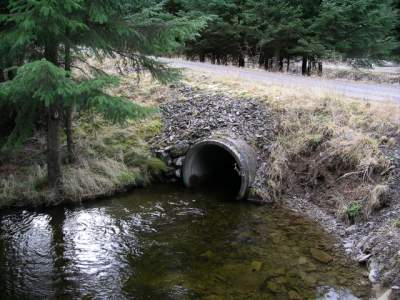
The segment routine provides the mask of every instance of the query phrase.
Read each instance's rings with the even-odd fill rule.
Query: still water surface
[[[2,299],[52,298],[65,299],[195,299],[217,300],[226,299],[363,299],[368,297],[369,287],[362,275],[362,270],[347,260],[335,246],[335,241],[314,223],[280,209],[224,200],[220,196],[190,191],[174,186],[160,186],[135,191],[125,196],[88,203],[80,206],[60,207],[49,209],[4,211],[0,216],[0,284]],[[333,257],[333,261],[326,263],[321,262],[311,255],[311,249],[319,249]]]

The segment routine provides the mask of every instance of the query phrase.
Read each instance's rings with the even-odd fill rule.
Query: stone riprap
[[[153,148],[172,168],[172,172],[177,178],[181,178],[181,169],[185,155],[191,146],[205,138],[223,136],[235,139],[243,139],[257,152],[257,173],[253,187],[255,191],[265,188],[265,180],[268,169],[266,163],[269,153],[269,146],[275,137],[277,129],[276,117],[265,104],[255,99],[239,99],[220,94],[208,93],[185,86],[177,87],[177,99],[162,104],[160,108],[164,127],[163,132],[152,141]]]

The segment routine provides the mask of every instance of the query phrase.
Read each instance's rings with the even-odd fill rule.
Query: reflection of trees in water
[[[49,268],[51,265],[50,247],[51,233],[48,226],[49,220],[48,215],[35,212],[18,211],[7,214],[3,214],[0,218],[0,279],[3,295],[12,298],[22,298],[43,297],[51,295],[51,287],[49,284],[51,276],[51,271]]]
[[[124,233],[124,229],[127,225],[122,226],[117,217],[110,214],[111,209],[104,207],[97,208],[85,207],[68,211],[64,224],[64,255],[63,259],[65,262],[63,272],[64,272],[69,285],[65,287],[66,293],[71,294],[79,298],[84,296],[91,297],[95,295],[101,298],[107,298],[112,296],[117,298],[121,298],[121,285],[124,280],[125,273],[132,271],[127,267],[125,256],[130,249],[129,244],[124,242],[130,238],[130,242],[136,240],[134,235],[128,236]]]
[[[339,261],[333,265],[318,265],[309,254],[309,248],[324,243],[323,233],[315,229],[315,225],[306,223],[269,207],[263,208],[239,202],[222,202],[218,195],[205,194],[170,187],[159,190],[140,191],[117,201],[107,201],[105,206],[100,202],[71,209],[62,208],[46,209],[46,213],[26,212],[0,216],[0,283],[7,298],[78,298],[96,296],[100,298],[114,297],[119,299],[135,297],[139,299],[165,299],[178,298],[185,294],[189,299],[213,293],[244,295],[249,291],[253,292],[270,281],[270,272],[274,271],[278,279],[287,279],[291,288],[301,287],[306,290],[305,279],[301,276],[308,267],[314,265],[313,271],[319,282],[332,282],[336,275],[346,280],[347,286],[361,276],[356,269],[349,268]],[[254,262],[262,264],[261,270],[255,272],[251,269]],[[263,288],[267,293],[268,284]],[[299,255],[303,265],[299,265]],[[311,291],[315,296],[315,288]]]
[[[0,227],[0,232],[1,236],[0,241],[0,281],[2,285],[3,294],[4,292],[7,297],[15,297],[14,292],[19,289],[17,288],[20,284],[18,281],[18,276],[19,270],[15,266],[15,262],[19,259],[17,254],[18,248],[13,245],[14,240],[12,235],[10,235],[10,223],[16,222],[19,223],[21,222],[21,218],[8,216],[1,216]]]
[[[64,226],[66,218],[66,213],[64,208],[55,208],[49,211],[50,220],[49,224],[52,234],[51,245],[53,261],[53,276],[52,285],[54,290],[55,298],[59,298],[65,295],[66,288],[69,283],[66,279],[65,268],[67,261],[65,255],[65,245]]]

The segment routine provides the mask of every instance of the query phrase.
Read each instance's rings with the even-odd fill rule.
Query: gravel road
[[[400,85],[365,83],[356,82],[341,80],[331,80],[312,77],[303,77],[296,75],[273,73],[255,69],[241,68],[230,66],[213,65],[208,63],[192,62],[179,59],[169,59],[163,58],[161,61],[168,62],[171,66],[204,72],[219,76],[228,76],[249,81],[256,81],[261,83],[286,86],[289,87],[301,87],[310,89],[316,92],[326,92],[349,97],[360,98],[365,100],[382,101],[395,101],[400,103]]]

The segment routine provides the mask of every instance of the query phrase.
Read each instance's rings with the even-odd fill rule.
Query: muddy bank
[[[345,220],[335,213],[337,209],[330,199],[333,193],[347,189],[351,192],[357,192],[355,185],[362,184],[362,179],[346,179],[344,184],[334,184],[343,174],[343,170],[326,168],[333,180],[318,180],[315,186],[304,186],[301,176],[295,172],[302,172],[293,165],[293,174],[284,179],[287,183],[285,189],[278,199],[271,196],[270,180],[272,169],[270,158],[273,144],[279,133],[282,115],[274,108],[255,99],[241,99],[218,93],[211,93],[185,86],[176,88],[178,97],[172,101],[164,103],[161,107],[164,129],[152,142],[153,149],[165,160],[172,169],[170,174],[177,180],[181,179],[181,168],[185,154],[189,147],[203,138],[220,134],[243,138],[257,151],[258,167],[254,193],[265,202],[272,202],[282,205],[318,221],[328,231],[338,237],[347,253],[354,259],[354,263],[366,265],[368,270],[365,275],[372,282],[389,287],[400,284],[400,230],[398,226],[400,216],[399,183],[399,169],[400,153],[398,149],[388,149],[386,155],[390,155],[393,163],[383,177],[378,174],[376,180],[387,180],[388,189],[384,196],[389,198],[366,218],[359,218],[350,222]],[[310,148],[313,153],[308,153],[303,157],[293,157],[289,164],[296,164],[319,154],[318,144]],[[308,161],[307,168],[312,164]]]

